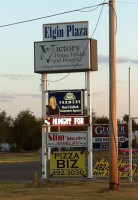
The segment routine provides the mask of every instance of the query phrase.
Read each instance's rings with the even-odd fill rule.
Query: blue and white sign
[[[66,40],[79,39],[83,39],[88,38],[88,21],[83,21],[79,22],[74,22],[64,23],[48,24],[44,24],[43,27],[43,39],[44,41],[61,40]]]
[[[84,99],[84,91],[82,91],[78,90],[74,91],[70,90],[72,91],[49,91],[48,95],[49,103],[49,107],[50,107],[55,104],[55,108],[57,109],[59,108],[59,116],[60,115],[83,115]],[[51,111],[49,112],[52,112],[52,109],[48,109]],[[49,115],[53,115],[52,113],[49,113]],[[56,104],[58,107],[58,108],[56,108]],[[48,113],[48,110],[47,111]],[[54,110],[53,111],[54,113]]]

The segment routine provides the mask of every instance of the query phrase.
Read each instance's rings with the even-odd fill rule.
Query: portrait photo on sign
[[[49,100],[49,105],[46,106],[46,114],[47,116],[54,115],[60,115],[60,110],[58,104],[57,106],[56,98],[53,96],[51,96]]]
[[[47,112],[48,114],[48,108],[49,110],[49,115],[57,115],[59,108],[59,114],[63,116],[68,115],[68,116],[77,115],[83,115],[84,101],[84,91],[82,90],[61,90],[59,91],[48,91],[48,101]],[[53,104],[54,110],[51,107]],[[52,112],[53,114],[50,113]]]

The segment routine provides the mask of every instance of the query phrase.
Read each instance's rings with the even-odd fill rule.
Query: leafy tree
[[[123,116],[123,123],[128,123],[129,119],[129,115],[125,114]]]
[[[93,109],[92,116],[92,123],[95,124],[109,124],[109,118],[105,116],[100,117],[96,116],[96,114]]]
[[[6,115],[8,114],[4,111],[3,111],[1,112],[0,113],[0,143],[8,143],[9,141],[9,133],[10,133],[13,121],[13,119],[9,116]]]
[[[12,145],[16,151],[30,151],[37,150],[40,148],[41,144],[41,120],[36,118],[29,109],[25,111],[21,111],[17,116],[14,121],[13,126],[11,138],[11,141]]]
[[[132,131],[138,130],[138,125],[135,120],[136,119],[132,119]],[[123,122],[126,123],[130,122],[129,121],[129,115],[125,114],[124,114],[123,118]]]

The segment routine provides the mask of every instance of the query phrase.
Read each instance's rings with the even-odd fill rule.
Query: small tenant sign
[[[54,177],[82,177],[86,176],[85,158],[85,153],[80,151],[65,151],[61,152],[52,152],[50,156],[50,175]]]
[[[83,115],[84,103],[84,91],[78,90],[70,90],[68,91],[49,91],[48,94],[48,100],[49,102],[47,108],[47,114],[48,116],[53,115],[55,109],[52,109],[52,106],[57,105],[57,106],[59,110],[58,114],[63,116],[66,115],[71,115],[69,116],[76,115]]]
[[[93,127],[93,149],[106,150],[110,149],[109,148],[109,125],[107,124],[94,124]],[[118,148],[128,148],[128,124],[118,124]]]
[[[98,177],[109,177],[109,159],[107,158],[98,157],[96,161],[95,165],[93,169],[93,176]],[[118,159],[118,176],[124,178],[130,177],[129,176],[129,159]],[[136,159],[132,159],[132,175],[133,177],[135,173],[137,168],[138,160]]]
[[[58,148],[61,147],[87,147],[88,143],[87,136],[87,132],[75,132],[71,131],[73,132],[51,132],[46,134],[47,136],[47,146],[50,147]]]
[[[69,117],[59,116],[61,117],[57,116],[59,117],[50,117],[42,118],[42,122],[43,126],[86,126],[84,125],[88,126],[89,124],[89,116],[80,116],[72,117],[74,116]]]

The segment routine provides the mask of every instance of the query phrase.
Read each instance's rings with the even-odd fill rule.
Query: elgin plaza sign
[[[43,41],[37,42],[34,43],[34,72],[41,74],[42,86],[42,178],[45,179],[48,177],[47,165],[48,157],[48,150],[54,148],[61,148],[61,153],[51,151],[50,158],[50,176],[63,177],[83,177],[86,175],[85,168],[86,161],[84,152],[86,147],[88,150],[88,178],[92,178],[92,168],[93,164],[92,149],[92,98],[91,75],[91,71],[98,71],[97,62],[97,41],[90,38],[88,38],[89,34],[89,25],[88,21],[82,21],[78,22],[73,22],[50,24],[43,24]],[[78,90],[75,88],[71,90],[48,91],[47,86],[47,74],[58,73],[70,73],[72,72],[85,72],[85,93],[84,89]],[[84,126],[87,130],[86,132],[76,131],[60,132],[60,129],[64,126],[70,126],[75,128],[75,126]],[[63,147],[66,151],[70,147],[79,147],[83,148],[82,152],[73,151],[65,152],[62,151]],[[87,116],[84,115],[84,108],[87,104]],[[58,127],[58,132],[52,132],[54,127]],[[74,161],[72,162],[72,154]],[[83,102],[85,98],[86,102]]]

